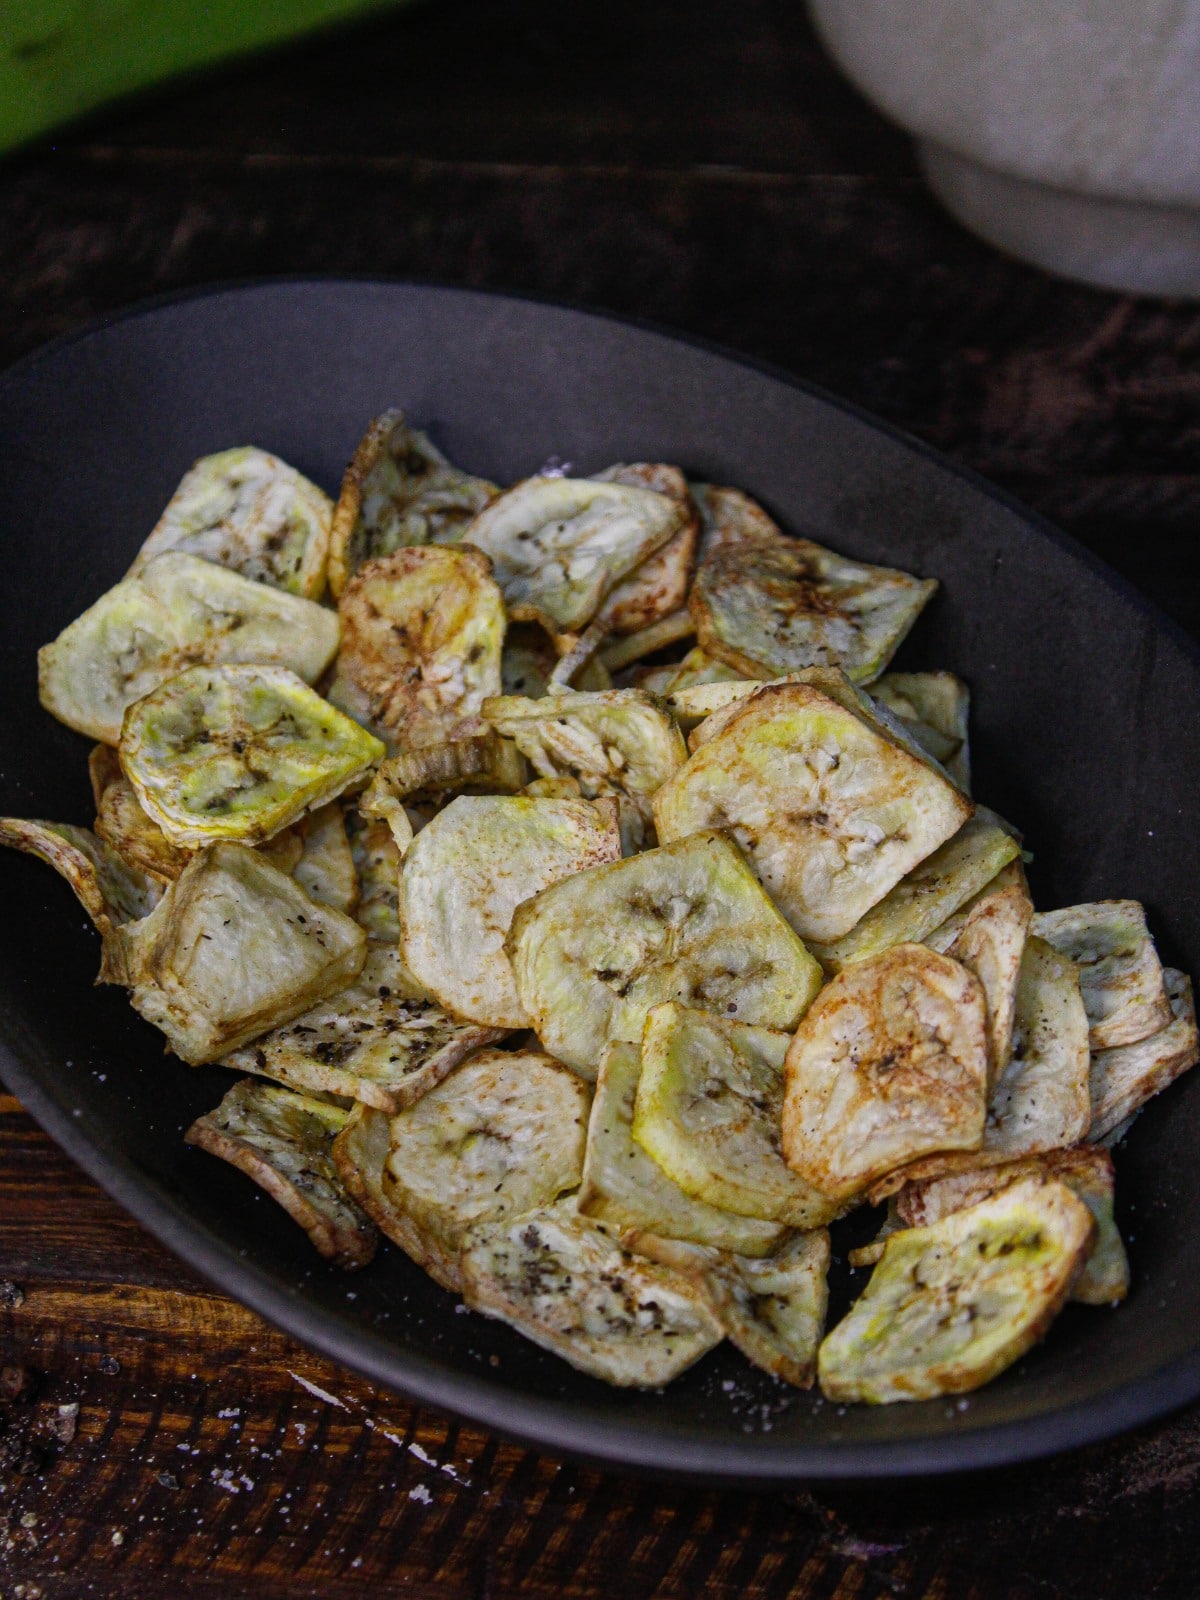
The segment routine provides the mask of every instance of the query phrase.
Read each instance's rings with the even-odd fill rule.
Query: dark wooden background
[[[1004,485],[1077,534],[1200,637],[1193,545],[1200,530],[1200,308],[1107,295],[1047,279],[976,243],[937,210],[920,185],[907,145],[832,72],[796,4],[585,0],[440,0],[109,112],[0,164],[0,363],[141,296],[212,280],[291,272],[392,274],[526,290],[662,320],[779,364],[879,413]],[[636,1483],[532,1454],[413,1407],[308,1354],[190,1276],[57,1153],[11,1098],[0,1097],[0,1594],[3,1600],[235,1596],[581,1597],[919,1600],[1121,1600],[1198,1594],[1200,1411],[1055,1463],[953,1482],[755,1495]]]

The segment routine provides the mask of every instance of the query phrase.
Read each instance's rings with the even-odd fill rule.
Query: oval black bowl
[[[34,652],[122,574],[184,469],[200,454],[245,441],[273,449],[335,493],[343,466],[371,415],[399,403],[460,463],[503,482],[531,472],[555,453],[587,472],[619,459],[674,460],[696,477],[744,486],[784,522],[853,555],[939,577],[943,587],[903,654],[908,664],[953,667],[972,684],[977,794],[1025,827],[1040,905],[1122,894],[1145,901],[1166,958],[1200,971],[1193,784],[1200,773],[1200,662],[1191,646],[1133,592],[1058,532],[914,443],[802,385],[677,338],[594,315],[502,296],[386,283],[302,281],[230,288],[147,307],[29,358],[0,378],[0,510],[3,539],[0,807],[8,814],[90,821],[85,743],[38,708]],[[582,1376],[495,1323],[453,1313],[453,1301],[391,1247],[353,1280],[318,1263],[300,1232],[241,1176],[180,1142],[187,1122],[219,1099],[229,1075],[179,1065],[115,989],[93,989],[98,944],[65,886],[34,860],[4,855],[0,926],[0,1072],[38,1120],[86,1170],[173,1250],[227,1291],[307,1343],[403,1393],[550,1450],[640,1469],[745,1482],[953,1471],[1031,1458],[1113,1434],[1200,1394],[1200,1210],[1193,1201],[1200,1142],[1200,1072],[1155,1102],[1118,1155],[1120,1215],[1130,1239],[1135,1288],[1119,1311],[1068,1308],[1040,1349],[969,1401],[842,1410],[778,1386],[723,1348],[662,1393],[620,1393]]]

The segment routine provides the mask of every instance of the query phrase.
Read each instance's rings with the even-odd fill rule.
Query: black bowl
[[[245,441],[271,448],[332,491],[368,419],[399,403],[460,463],[502,482],[527,474],[555,454],[587,472],[619,459],[669,459],[699,478],[739,485],[757,496],[788,526],[851,554],[939,577],[943,587],[903,653],[906,664],[952,667],[972,684],[976,793],[1026,829],[1036,901],[1045,906],[1114,895],[1143,899],[1166,959],[1200,972],[1200,905],[1193,879],[1192,781],[1200,771],[1200,657],[1169,623],[1071,541],[917,444],[790,380],[674,337],[594,315],[502,296],[386,283],[300,281],[231,288],[151,306],[31,357],[0,379],[0,513],[4,518],[2,811],[65,820],[91,820],[84,742],[38,708],[34,652],[121,575],[182,473],[197,455]],[[240,1175],[180,1142],[190,1118],[215,1104],[231,1080],[221,1069],[187,1070],[115,990],[92,988],[98,946],[66,889],[38,862],[6,855],[0,955],[0,1071],[63,1148],[164,1242],[224,1289],[307,1343],[408,1395],[551,1450],[636,1468],[744,1482],[938,1472],[1023,1460],[1110,1435],[1200,1394],[1200,1212],[1192,1200],[1200,1129],[1200,1073],[1154,1102],[1118,1155],[1120,1214],[1132,1250],[1134,1291],[1120,1310],[1068,1308],[1039,1350],[967,1401],[840,1409],[778,1385],[723,1347],[661,1394],[611,1391],[490,1321],[454,1314],[454,1303],[393,1247],[353,1279],[319,1263],[299,1231]]]

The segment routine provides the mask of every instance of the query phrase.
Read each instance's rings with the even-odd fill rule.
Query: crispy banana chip
[[[244,576],[315,601],[324,593],[333,503],[323,491],[290,466],[258,448],[242,446],[198,459],[181,481],[154,529],[142,546],[127,577],[137,577],[149,561],[167,551],[181,551],[239,572]]]
[[[303,1091],[324,1091],[344,1095],[394,1115],[417,1101],[472,1052],[503,1037],[502,1032],[462,1021],[446,1013],[409,975],[397,951],[373,944],[355,981],[293,1020],[227,1057],[224,1064],[238,1071],[266,1076]]]
[[[394,811],[395,804],[405,801],[439,800],[451,792],[472,786],[488,791],[517,792],[526,786],[527,770],[516,746],[488,730],[465,738],[400,752],[384,761],[359,805],[364,814],[386,820]]]
[[[218,1107],[195,1121],[184,1135],[186,1141],[233,1165],[260,1186],[304,1229],[320,1254],[348,1271],[368,1265],[375,1253],[379,1237],[371,1220],[347,1192],[332,1162],[332,1141],[345,1126],[349,1112],[336,1105],[260,1081],[242,1080],[224,1096]]]
[[[1077,964],[1090,1027],[1089,1042],[1093,1051],[1134,1043],[1162,1029],[1171,1022],[1171,1007],[1164,988],[1162,965],[1146,925],[1144,908],[1136,901],[1114,900],[1079,905],[1034,915],[1032,931]]]
[[[738,1215],[697,1199],[678,1186],[632,1137],[634,1106],[641,1069],[640,1048],[636,1044],[618,1041],[608,1045],[601,1058],[590,1119],[579,1206],[580,1212],[623,1230],[643,1230],[749,1256],[762,1256],[780,1244],[785,1232],[781,1224]]]
[[[482,701],[501,688],[501,658],[506,622],[502,595],[492,579],[488,560],[476,550],[428,546],[398,551],[362,566],[343,590],[339,603],[342,635],[330,700],[384,739],[393,751],[443,743],[476,731]]]
[[[772,1255],[758,1260],[724,1253],[695,1270],[727,1337],[753,1364],[794,1386],[810,1389],[816,1375],[818,1350],[823,1332],[828,1300],[827,1275],[830,1258],[830,1236],[824,1228],[794,1235]]]
[[[351,576],[367,562],[403,547],[456,542],[470,521],[500,491],[492,484],[461,471],[448,462],[425,434],[406,426],[403,411],[389,410],[373,421],[346,470],[333,518],[329,557],[329,583],[334,596],[339,598]]]
[[[348,984],[361,970],[366,954],[366,937],[354,921],[331,908],[315,905],[297,884],[251,849],[235,844],[215,844],[197,854],[144,920],[117,930],[117,957],[135,1009],[164,1032],[173,1051],[191,1065],[213,1061],[291,1019]]]
[[[942,672],[888,673],[871,684],[870,695],[886,707],[905,724],[918,744],[945,769],[964,792],[970,792],[970,771],[968,733],[969,694],[966,684],[953,673]]]
[[[654,797],[658,837],[667,842],[704,828],[729,827],[769,893],[801,937],[830,944],[844,935],[905,875],[960,828],[972,813],[971,803],[946,778],[891,737],[807,682],[760,688],[715,737],[704,743]]]
[[[729,1211],[805,1229],[823,1226],[839,1211],[837,1206],[785,1164],[779,1138],[784,1093],[783,1066],[790,1039],[786,1033],[748,1025],[670,1003],[653,1007],[646,1019],[632,1130],[634,1139],[686,1193]]]
[[[545,618],[555,631],[577,630],[588,624],[617,583],[676,534],[688,519],[686,509],[666,495],[629,485],[554,477],[532,477],[506,492],[480,513],[464,534],[465,541],[491,557],[496,578],[517,620]]]
[[[119,742],[125,708],[195,664],[252,662],[291,669],[308,683],[319,677],[336,653],[341,630],[335,613],[182,552],[169,552],[150,561],[137,577],[119,582],[39,653],[39,693],[43,706],[66,725],[113,746]]]
[[[719,1342],[723,1333],[703,1294],[685,1277],[636,1256],[616,1242],[602,1226],[580,1215],[569,1200],[474,1231],[461,1257],[464,1299],[474,1310],[506,1322],[534,1342],[592,1376],[621,1387],[657,1387],[669,1382]]]
[[[904,1183],[987,1166],[1076,1144],[1087,1133],[1089,1117],[1087,1021],[1075,965],[1042,940],[1031,935],[1024,943],[1018,984],[1009,1063],[990,1088],[983,1142],[975,1151],[932,1155],[890,1173],[870,1191],[872,1201],[888,1196]]]
[[[1082,1145],[1012,1162],[1001,1166],[953,1175],[922,1184],[906,1186],[896,1197],[896,1211],[904,1226],[927,1226],[1025,1177],[1047,1176],[1063,1182],[1089,1207],[1097,1226],[1096,1242],[1070,1298],[1089,1305],[1113,1304],[1127,1296],[1129,1285],[1129,1263],[1114,1217],[1114,1170],[1110,1154],[1094,1146]]]
[[[390,1148],[383,1177],[383,1191],[391,1207],[410,1222],[417,1252],[402,1237],[396,1240],[446,1287],[460,1288],[455,1262],[465,1235],[475,1226],[521,1216],[579,1185],[591,1095],[586,1084],[558,1062],[535,1051],[482,1050],[390,1123]]]
[[[130,865],[165,883],[173,881],[189,860],[192,851],[172,844],[142,806],[136,791],[121,769],[118,754],[110,745],[96,745],[88,760],[97,813],[94,827],[96,835],[107,843]]]
[[[1200,1045],[1191,982],[1185,973],[1165,968],[1165,984],[1173,1015],[1172,1021],[1160,1031],[1134,1043],[1092,1053],[1090,1069],[1091,1121],[1087,1137],[1094,1141],[1104,1139],[1134,1115],[1149,1100],[1200,1060]]]
[[[252,844],[267,840],[304,815],[361,781],[384,754],[383,744],[325,701],[287,669],[252,665],[189,668],[127,709],[120,744],[121,764],[146,812],[173,844],[195,847],[220,840]]]
[[[821,984],[820,967],[767,898],[737,849],[720,833],[702,833],[565,880],[522,903],[513,919],[507,947],[521,1000],[545,1048],[584,1074],[594,1075],[604,1046],[612,1039],[639,1041],[648,1009],[667,1000],[735,1016],[739,1021],[780,1029],[793,1028]]]
[[[1011,1057],[1017,998],[1023,955],[1033,911],[1019,862],[1013,864],[1018,868],[1011,881],[1002,882],[1005,873],[997,875],[992,886],[975,897],[956,936],[945,952],[979,978],[984,993],[987,1015],[989,1090],[1008,1066]]]
[[[297,825],[301,846],[300,857],[292,869],[295,880],[313,900],[347,914],[353,914],[359,899],[358,881],[341,804],[331,802],[306,815]]]
[[[782,1126],[783,1149],[790,1167],[823,1192],[841,1200],[861,1192],[877,1179],[918,1157],[934,1151],[978,1149],[983,1137],[987,1090],[986,1010],[981,983],[959,963],[916,944],[903,944],[846,969],[824,989],[803,1018],[788,1051]]]
[[[752,499],[735,489],[706,488],[705,507],[711,523],[688,601],[705,652],[752,676],[769,678],[811,666],[840,666],[854,682],[868,683],[881,673],[937,587],[935,580],[920,580],[897,570],[856,563],[807,539],[787,538]]]
[[[380,822],[365,823],[351,812],[352,824],[348,829],[352,857],[356,871],[359,893],[354,916],[372,941],[398,945],[401,935],[398,905],[401,852],[388,825]]]
[[[381,1232],[415,1260],[422,1261],[422,1242],[411,1220],[393,1205],[384,1188],[384,1172],[390,1148],[391,1117],[383,1112],[357,1102],[350,1111],[344,1127],[334,1140],[331,1153],[335,1169],[346,1191],[358,1204]],[[446,1286],[448,1276],[457,1288],[457,1278],[453,1261],[448,1257],[444,1263],[422,1262],[436,1282]]]
[[[687,517],[679,531],[615,587],[602,608],[600,619],[610,634],[628,636],[640,634],[684,613],[699,540],[699,515],[693,503],[685,476],[675,467],[663,464],[638,463],[614,466],[594,476],[596,481],[633,485],[663,494],[678,503]],[[663,645],[685,635],[674,633],[672,639],[662,639]]]
[[[694,635],[694,624],[687,608],[681,608],[635,632],[615,637],[599,651],[599,657],[604,666],[613,673],[625,668],[669,646]]]
[[[819,1348],[819,1380],[826,1398],[840,1402],[917,1400],[976,1389],[1004,1370],[1042,1338],[1070,1293],[1092,1247],[1096,1226],[1088,1209],[1064,1184],[1052,1179],[1025,1178],[980,1202],[926,1227],[907,1229],[892,1235],[864,1293]]]
[[[451,1012],[490,1027],[528,1028],[530,1019],[518,994],[504,941],[518,904],[568,876],[620,857],[620,841],[614,802],[530,799],[522,796],[458,796],[419,833],[404,857],[400,875],[400,912],[403,957],[416,979]]]
[[[109,978],[109,940],[116,929],[146,917],[159,901],[163,890],[162,881],[127,863],[110,845],[85,828],[39,820],[0,818],[0,844],[38,857],[65,878],[105,942],[105,961],[101,976],[103,981]]]
[[[483,715],[496,732],[512,740],[541,777],[576,776],[588,798],[603,794],[622,794],[632,802],[645,822],[652,821],[651,798],[683,764],[687,754],[679,729],[654,698],[640,690],[628,689],[599,694],[567,692],[536,700],[501,697],[486,701]]]
[[[1020,856],[1020,842],[979,814],[969,819],[953,836],[921,862],[865,914],[847,934],[830,945],[814,945],[814,952],[827,971],[835,973],[856,961],[866,959],[900,943],[920,943],[966,901],[979,893],[1007,863]]]

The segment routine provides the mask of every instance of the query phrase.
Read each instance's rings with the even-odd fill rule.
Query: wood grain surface
[[[658,0],[442,0],[101,114],[0,164],[0,363],[145,295],[266,272],[356,272],[515,288],[658,319],[781,365],[889,418],[1026,498],[1120,567],[1200,637],[1200,586],[1187,582],[1200,515],[1200,308],[1105,295],[1044,278],[974,241],[939,212],[918,181],[907,145],[832,72],[794,0],[695,1],[684,9]],[[820,1600],[1119,1600],[1194,1595],[1200,1412],[1051,1464],[945,1482],[753,1495],[638,1482],[538,1456],[404,1403],[303,1350],[191,1276],[59,1154],[10,1098],[0,1098],[0,1600],[407,1595],[418,1597]]]

